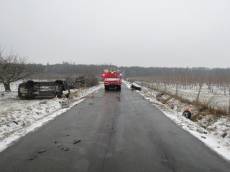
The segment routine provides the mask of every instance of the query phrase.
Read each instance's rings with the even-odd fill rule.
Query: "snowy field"
[[[83,101],[86,96],[90,95],[103,87],[101,85],[86,89],[71,90],[71,96],[70,100],[64,99],[52,98],[54,99],[29,100],[20,100],[17,96],[17,87],[20,82],[16,82],[11,85],[12,92],[8,93],[4,93],[3,90],[4,90],[2,85],[0,85],[0,152],[6,148],[11,144],[18,139],[23,136],[46,123],[50,120],[70,109],[73,106]],[[65,104],[65,107],[62,105]]]
[[[218,116],[210,114],[207,114],[200,119],[195,122],[192,121],[182,116],[183,110],[188,105],[184,104],[177,100],[173,98],[169,100],[166,104],[162,104],[162,103],[156,100],[156,96],[159,92],[153,90],[145,87],[142,87],[142,91],[137,91],[139,94],[143,96],[146,100],[151,102],[154,106],[158,107],[165,115],[173,121],[179,126],[193,135],[208,146],[210,148],[218,153],[219,155],[228,160],[230,160],[230,117],[228,116]],[[124,81],[124,82],[128,88],[130,88],[130,84],[128,82]],[[174,105],[174,109],[171,109],[171,104],[173,103]],[[194,109],[197,107],[193,107]]]
[[[201,92],[199,98],[199,102],[203,104],[205,104],[209,107],[216,109],[222,110],[228,112],[229,106],[229,94],[227,90],[223,88],[219,88],[214,86],[212,86],[212,89],[209,89],[208,85],[204,85],[201,90]],[[197,87],[183,88],[183,86],[180,86],[178,89],[177,95],[182,98],[191,102],[195,101],[197,97],[198,91],[199,89],[197,85]],[[165,87],[162,83],[162,85],[158,85],[153,83],[147,83],[152,87],[162,91],[165,91],[173,95],[176,95],[176,87],[171,85],[167,85],[165,89]]]

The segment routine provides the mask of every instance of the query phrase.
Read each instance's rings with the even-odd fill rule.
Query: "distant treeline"
[[[113,65],[83,65],[77,64],[64,63],[60,64],[45,65],[39,64],[28,64],[28,66],[31,70],[33,74],[32,77],[41,79],[46,78],[62,78],[79,76],[84,75],[93,75],[99,77],[102,72],[106,69],[120,70],[123,74],[124,78],[137,78],[144,80],[149,80],[157,82],[177,83],[186,84],[194,84],[202,82],[202,83],[222,85],[230,84],[230,68],[175,68],[153,67],[146,68],[144,67],[120,67]]]
[[[210,85],[218,85],[230,88],[230,68],[211,68],[175,68],[153,67],[146,68],[144,67],[120,67],[113,65],[84,65],[65,62],[58,64],[28,64],[25,58],[15,55],[10,54],[8,55],[3,52],[0,46],[0,83],[3,83],[6,90],[10,90],[10,83],[18,80],[25,79],[58,79],[77,78],[82,76],[90,78],[100,78],[100,75],[103,73],[104,69],[119,70],[122,72],[124,78],[140,78],[137,80],[145,80],[153,82],[168,84],[181,85],[197,85],[195,84],[203,85],[204,83]]]
[[[139,79],[146,80],[151,80],[157,82],[175,83],[175,84],[179,82],[179,83],[187,85],[188,84],[192,84],[203,83],[219,85],[230,85],[230,68],[177,68],[157,68],[151,67],[153,68],[134,67],[130,67],[128,68],[124,68],[125,73],[127,77],[138,77]]]
[[[99,77],[102,72],[106,69],[120,70],[125,78],[139,77],[139,78],[151,80],[155,81],[176,82],[180,81],[184,83],[199,82],[200,81],[208,83],[218,83],[222,84],[223,83],[227,84],[230,83],[230,68],[175,68],[153,67],[146,68],[144,67],[120,67],[113,65],[85,65],[77,64],[63,63],[61,64],[44,65],[40,64],[28,64],[28,66],[33,72],[33,77],[49,78],[56,77],[54,78],[61,77],[71,76],[90,75],[94,75]]]
[[[43,79],[56,78],[57,80],[57,78],[76,77],[80,76],[93,75],[97,77],[99,77],[105,69],[111,68],[115,70],[117,69],[117,67],[112,65],[85,65],[77,64],[64,63],[60,64],[56,64],[48,65],[50,64],[45,65],[39,64],[28,64],[28,68],[32,71],[33,71],[31,76],[29,77]]]

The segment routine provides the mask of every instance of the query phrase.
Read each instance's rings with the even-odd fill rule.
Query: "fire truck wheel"
[[[117,89],[117,91],[121,91],[121,86],[118,86]]]
[[[109,87],[107,86],[103,87],[105,88],[105,91],[109,91]]]

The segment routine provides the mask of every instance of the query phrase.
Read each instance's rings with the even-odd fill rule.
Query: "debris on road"
[[[41,149],[36,153],[41,154],[46,152],[48,151],[44,148],[42,149]]]
[[[70,148],[66,147],[61,147],[61,150],[66,152],[70,150]]]
[[[32,161],[36,159],[38,156],[36,155],[32,155],[32,156],[27,159],[31,161]]]
[[[77,144],[81,142],[81,140],[79,138],[78,140],[74,140],[73,143],[73,144]]]

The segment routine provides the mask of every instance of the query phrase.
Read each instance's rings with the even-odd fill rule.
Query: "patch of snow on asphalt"
[[[173,121],[179,126],[193,135],[208,146],[210,148],[218,153],[219,155],[228,160],[230,160],[230,118],[225,116],[219,117],[214,120],[213,121],[214,117],[208,115],[200,120],[196,122],[194,122],[182,116],[182,111],[178,111],[177,106],[182,106],[179,102],[178,100],[176,103],[176,107],[173,109],[169,108],[166,104],[163,104],[155,99],[158,92],[148,88],[142,87],[142,91],[136,91],[141,95],[145,98],[145,99],[149,101],[158,108],[169,118]],[[124,83],[129,89],[129,83],[125,81]]]
[[[70,100],[64,99],[57,99],[59,98],[36,100],[22,100],[18,99],[16,91],[12,91],[11,93],[4,93],[4,97],[0,95],[0,152],[7,148],[10,145],[21,137],[45,124],[49,121],[69,110],[73,106],[81,102],[88,96],[92,94],[102,88],[102,84],[98,86],[92,87],[87,89],[77,90],[70,90],[73,92],[73,96]],[[64,108],[59,104],[63,101],[68,101],[68,106]]]

